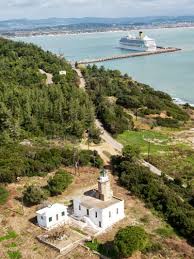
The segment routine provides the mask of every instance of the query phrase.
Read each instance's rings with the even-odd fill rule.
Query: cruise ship
[[[121,38],[120,41],[120,48],[135,51],[156,51],[157,48],[155,40],[143,34],[143,32],[139,32],[139,36],[136,36],[138,37],[128,34],[130,35]]]

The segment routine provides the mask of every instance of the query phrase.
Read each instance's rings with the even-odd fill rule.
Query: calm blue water
[[[169,46],[178,47],[184,49],[180,52],[151,56],[142,57],[104,62],[103,65],[108,68],[118,69],[125,73],[127,73],[137,80],[150,85],[156,89],[162,90],[169,93],[174,97],[180,98],[187,102],[194,103],[194,28],[180,28],[178,29],[169,29],[147,30],[146,33],[151,37],[155,38],[158,46]],[[43,36],[20,38],[19,39],[26,42],[32,42],[42,47],[46,50],[50,50],[58,54],[64,54],[67,60],[80,60],[126,53],[126,50],[117,49],[119,37],[126,35],[125,31],[113,33],[102,33],[86,34],[57,36]]]

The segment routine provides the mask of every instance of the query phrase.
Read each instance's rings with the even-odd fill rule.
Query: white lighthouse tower
[[[111,188],[110,181],[110,180],[108,176],[108,172],[104,169],[100,172],[100,175],[98,179],[98,189],[97,196],[98,196],[97,198],[103,201],[107,201],[112,199],[113,195],[113,192]]]

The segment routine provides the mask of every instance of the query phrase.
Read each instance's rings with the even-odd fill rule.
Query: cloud
[[[58,16],[63,17],[100,16],[113,17],[129,16],[170,15],[179,15],[190,14],[192,9],[194,11],[194,0],[0,0],[0,17],[13,18],[18,17],[22,18],[27,16],[27,18],[38,17]]]
[[[169,5],[170,6],[176,6],[174,5],[180,6],[178,5],[184,6],[187,4],[192,4],[194,0],[141,0],[91,0],[7,0],[9,1],[3,3],[4,7],[6,4],[10,7],[19,7],[17,8],[26,7],[32,7],[56,6],[54,7],[60,6],[62,7],[76,5],[80,6],[81,5],[90,5],[88,6],[94,5],[92,6],[97,5],[99,4],[107,6],[108,5],[114,6],[118,6],[123,7],[121,6],[126,6],[131,7],[129,6],[139,5],[144,6],[149,5],[156,6],[162,8],[166,6],[167,9]],[[1,2],[0,5],[1,7]]]
[[[39,8],[46,6],[53,6],[57,7],[58,6],[75,5],[82,5],[89,4],[89,5],[93,4],[97,2],[96,0],[60,0],[8,0],[7,5],[10,7],[14,7],[18,8],[25,7],[41,7]]]

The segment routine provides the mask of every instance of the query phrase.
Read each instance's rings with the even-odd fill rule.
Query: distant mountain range
[[[65,26],[74,25],[93,24],[97,25],[97,24],[111,27],[112,26],[130,25],[132,26],[151,25],[156,26],[162,24],[166,24],[189,23],[194,23],[194,16],[181,16],[177,17],[173,16],[164,16],[160,17],[140,17],[132,18],[128,17],[120,18],[99,18],[95,17],[73,18],[58,18],[38,19],[34,20],[26,19],[16,19],[10,20],[0,21],[0,31],[26,30],[32,30],[47,27],[45,28],[52,27]]]

